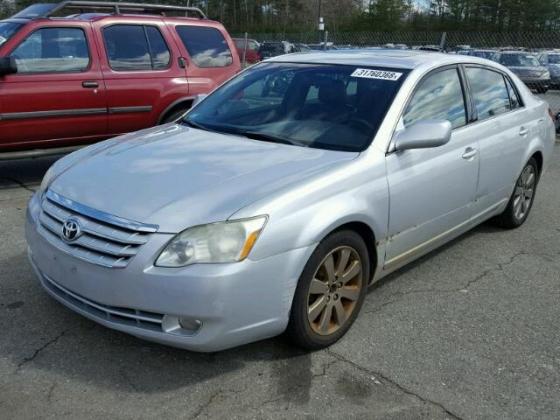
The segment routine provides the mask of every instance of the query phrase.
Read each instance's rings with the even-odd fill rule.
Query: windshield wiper
[[[306,145],[296,141],[281,137],[273,135],[260,132],[244,131],[239,133],[239,134],[247,137],[251,139],[256,140],[268,142],[285,144],[306,147]]]

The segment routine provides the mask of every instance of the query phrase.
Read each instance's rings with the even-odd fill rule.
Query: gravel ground
[[[0,163],[0,352],[0,418],[156,418],[381,418],[385,419],[448,418],[477,419],[560,419],[560,241],[560,147],[556,148],[553,165],[541,182],[531,217],[521,229],[506,232],[485,224],[379,283],[371,290],[358,321],[344,339],[328,350],[310,354],[292,349],[281,337],[215,354],[197,354],[152,344],[99,326],[60,306],[40,289],[27,261],[23,229],[26,202],[54,158]]]

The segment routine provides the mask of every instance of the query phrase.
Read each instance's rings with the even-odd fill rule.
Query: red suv
[[[30,149],[80,145],[174,120],[188,109],[196,95],[207,93],[240,70],[240,62],[235,45],[222,24],[207,19],[202,11],[196,8],[126,3],[67,1],[59,4],[36,4],[8,19],[0,21],[0,152]]]

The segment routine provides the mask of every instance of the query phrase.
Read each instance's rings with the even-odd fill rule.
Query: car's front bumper
[[[257,261],[249,259],[235,264],[198,264],[178,269],[154,267],[152,263],[172,235],[155,233],[126,268],[108,268],[80,260],[64,252],[46,240],[41,233],[42,227],[37,221],[40,208],[36,195],[30,203],[27,214],[26,231],[30,261],[42,285],[49,294],[71,309],[105,326],[149,340],[196,351],[216,351],[280,334],[286,328],[295,287],[305,264],[315,246],[297,249]],[[191,331],[173,327],[179,317],[201,323],[200,329]]]

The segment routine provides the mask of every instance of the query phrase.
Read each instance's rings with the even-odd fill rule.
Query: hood
[[[531,67],[521,66],[510,66],[509,69],[516,74],[522,76],[537,76],[541,75],[547,71],[547,68],[540,66]]]
[[[219,134],[171,124],[98,144],[68,156],[57,163],[53,181],[49,188],[55,192],[77,202],[107,213],[134,221],[159,225],[159,232],[176,233],[190,226],[224,220],[240,209],[290,184],[299,182],[332,167],[355,158],[359,153],[338,152],[256,141],[237,136]]]

